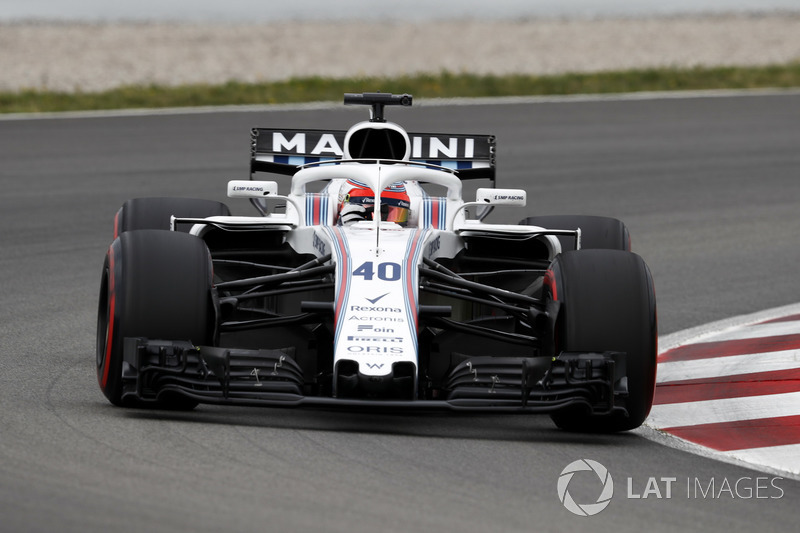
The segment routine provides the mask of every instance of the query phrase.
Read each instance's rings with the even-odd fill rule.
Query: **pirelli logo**
[[[355,335],[347,336],[347,340],[353,342],[374,342],[397,343],[402,343],[404,338],[400,337],[373,336]]]

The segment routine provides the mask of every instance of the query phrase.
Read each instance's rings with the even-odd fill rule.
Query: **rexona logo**
[[[369,312],[376,313],[380,312],[395,313],[400,313],[403,311],[399,308],[393,307],[384,307],[376,306],[378,307],[368,306],[361,306],[351,305],[350,310],[354,312]]]
[[[579,516],[593,516],[604,510],[609,504],[613,495],[613,480],[606,467],[595,461],[588,459],[579,459],[566,466],[562,471],[558,479],[557,488],[559,499],[566,509]],[[570,483],[577,472],[590,472],[597,476],[602,484],[602,489],[595,502],[585,503],[577,503],[568,491]]]

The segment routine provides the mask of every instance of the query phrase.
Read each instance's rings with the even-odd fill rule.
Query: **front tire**
[[[613,432],[634,429],[644,422],[652,406],[655,383],[657,346],[657,318],[654,286],[648,267],[640,256],[626,251],[597,249],[566,252],[558,256],[551,266],[549,280],[545,288],[546,297],[561,302],[561,309],[556,328],[556,351],[595,352],[613,351],[626,353],[628,396],[623,401],[629,415],[591,415],[583,411],[570,410],[553,413],[552,418],[558,427],[572,431]]]
[[[147,229],[156,229],[169,230],[171,216],[187,218],[204,218],[214,216],[230,216],[230,211],[227,205],[217,201],[189,198],[167,197],[148,197],[130,199],[125,202],[115,216],[114,239],[124,232]],[[187,232],[192,228],[192,224],[181,224],[176,227],[177,231]]]
[[[111,403],[119,406],[136,404],[123,400],[123,345],[125,337],[189,341],[197,345],[213,343],[215,316],[211,290],[212,284],[212,267],[208,249],[202,240],[189,234],[157,230],[139,230],[122,233],[111,245],[106,256],[102,273],[98,311],[96,354],[98,382],[102,391]],[[197,404],[182,397],[173,397],[160,402],[160,407],[180,409],[192,408]]]
[[[581,249],[606,249],[631,251],[631,241],[629,232],[624,223],[617,219],[608,217],[583,215],[547,215],[530,217],[521,221],[520,224],[538,226],[550,229],[561,229],[572,230],[581,229]],[[575,250],[575,239],[571,237],[558,236],[563,251]]]

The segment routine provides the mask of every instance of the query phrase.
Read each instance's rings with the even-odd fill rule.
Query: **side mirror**
[[[278,195],[278,186],[277,182],[271,181],[237,180],[233,180],[228,182],[227,196],[231,198],[263,198]]]

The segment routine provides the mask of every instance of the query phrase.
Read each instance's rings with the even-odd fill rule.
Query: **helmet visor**
[[[381,219],[385,221],[394,222],[404,227],[408,222],[410,203],[406,194],[404,193],[401,195],[389,193],[381,196]]]
[[[402,207],[383,204],[381,206],[381,215],[382,220],[396,223],[404,227],[408,222],[409,209]]]

